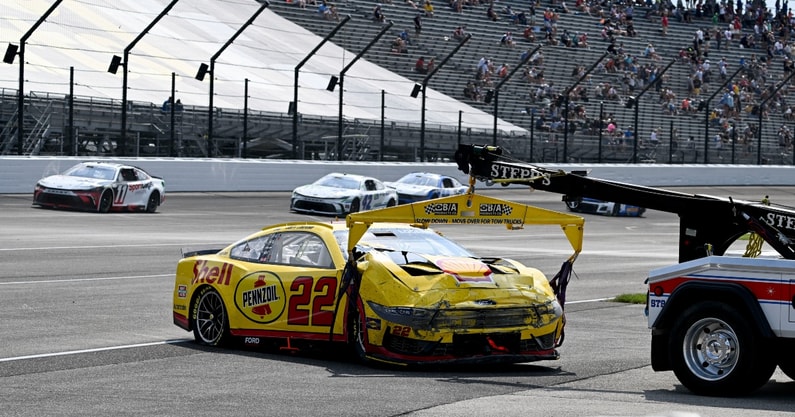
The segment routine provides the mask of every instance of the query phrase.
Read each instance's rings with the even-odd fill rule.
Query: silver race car
[[[468,187],[464,185],[456,178],[444,175],[426,172],[413,172],[406,175],[394,182],[384,182],[385,185],[396,190],[398,194],[398,200],[400,204],[410,203],[425,200],[467,193]]]
[[[331,215],[343,215],[360,211],[393,206],[397,204],[398,196],[395,190],[387,187],[378,179],[361,175],[338,173],[330,173],[310,184],[297,187],[292,193],[290,209],[297,212]]]

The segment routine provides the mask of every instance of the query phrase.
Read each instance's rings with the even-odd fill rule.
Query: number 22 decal
[[[302,276],[295,279],[290,286],[290,290],[297,293],[290,295],[287,309],[288,315],[287,322],[291,325],[331,326],[333,317],[333,308],[336,295],[337,281],[337,277],[321,277],[313,284],[313,278],[308,276]]]

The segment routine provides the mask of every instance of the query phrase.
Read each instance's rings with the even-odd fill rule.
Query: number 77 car
[[[186,252],[177,264],[173,300],[173,320],[175,325],[192,332],[197,343],[207,345],[227,345],[233,342],[256,346],[277,346],[282,349],[308,349],[320,343],[346,344],[360,360],[401,365],[432,363],[512,363],[557,359],[563,332],[565,291],[572,265],[582,246],[583,217],[473,194],[449,197],[347,215],[346,222],[295,222],[269,226],[224,248]],[[432,224],[498,225],[513,230],[526,225],[559,225],[575,251],[552,282],[539,270],[508,258],[480,257],[428,227]]]

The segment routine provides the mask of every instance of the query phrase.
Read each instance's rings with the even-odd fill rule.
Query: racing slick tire
[[[160,201],[160,197],[159,193],[155,191],[150,194],[146,204],[145,211],[148,213],[155,213],[159,205]]]
[[[691,306],[684,311],[681,319],[673,326],[669,343],[669,355],[674,373],[680,382],[691,391],[700,395],[730,397],[748,394],[764,385],[771,377],[775,369],[776,363],[773,355],[765,349],[767,343],[753,328],[750,322],[728,304],[711,301],[704,301]]]
[[[357,198],[352,201],[350,208],[349,213],[355,213],[359,212],[360,208],[360,200]]]
[[[109,212],[113,202],[113,192],[110,190],[105,190],[102,194],[99,201],[97,211],[100,213],[107,213]]]
[[[394,199],[390,199],[387,204],[387,207],[393,207],[397,204],[395,200]]]
[[[230,338],[228,316],[222,297],[214,288],[207,286],[200,290],[195,299],[192,311],[192,326],[196,342],[203,345],[212,346],[223,346],[227,344]]]
[[[578,199],[565,200],[566,205],[569,210],[570,211],[574,212],[578,212],[580,211],[579,206],[581,201],[582,200],[578,198]]]

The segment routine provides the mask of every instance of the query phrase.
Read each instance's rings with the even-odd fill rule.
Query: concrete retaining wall
[[[451,163],[426,163],[348,162],[275,160],[142,158],[96,158],[92,160],[115,161],[139,166],[151,174],[165,178],[168,192],[279,191],[290,191],[298,186],[312,182],[324,174],[335,171],[370,175],[385,181],[395,180],[408,172],[419,171],[430,171],[454,176],[465,182],[467,177]],[[540,164],[545,167],[568,170],[590,170],[590,176],[618,181],[651,186],[708,186],[712,185],[735,186],[751,185],[758,186],[782,186],[795,185],[795,166],[697,165],[631,165],[615,164],[599,165],[565,164],[548,165]],[[77,163],[88,159],[69,157],[23,157],[5,156],[0,158],[0,194],[32,193],[35,183],[40,178],[58,173]]]

